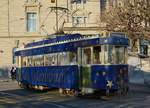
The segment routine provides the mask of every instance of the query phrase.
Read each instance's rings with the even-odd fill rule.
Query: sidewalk
[[[130,89],[129,87],[130,92],[134,92],[143,93],[150,93],[150,86],[145,84],[140,84],[130,83],[129,85]]]
[[[9,82],[13,80],[10,78],[0,78],[0,82]]]

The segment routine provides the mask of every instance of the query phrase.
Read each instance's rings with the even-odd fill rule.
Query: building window
[[[85,23],[83,24],[87,23],[87,17],[72,17],[72,23],[74,24],[78,23],[76,24],[80,24]]]
[[[83,0],[83,2],[85,5],[87,1],[85,0]]]
[[[77,22],[78,24],[82,23],[82,17],[77,17]]]
[[[81,4],[81,0],[77,0],[77,4]]]
[[[84,23],[87,23],[87,17],[84,17]]]
[[[72,22],[73,24],[77,22],[75,22],[75,17],[72,17]]]
[[[27,13],[27,31],[30,32],[36,32],[37,30],[37,14],[35,13]]]
[[[83,2],[85,5],[87,1],[85,0],[71,0],[72,5],[73,4],[76,3],[77,4],[81,4]]]

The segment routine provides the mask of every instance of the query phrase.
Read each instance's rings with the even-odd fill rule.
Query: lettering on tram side
[[[39,83],[37,82],[46,83],[56,83],[56,84],[60,83],[62,84],[69,83],[72,81],[68,79],[68,82],[67,80],[66,82],[67,78],[72,77],[73,80],[75,80],[75,78],[73,78],[75,74],[74,73],[70,68],[63,68],[65,69],[60,68],[56,69],[57,68],[51,69],[47,69],[49,68],[42,70],[37,70],[39,71],[35,70],[34,69],[31,73],[30,70],[31,69],[22,70],[23,72],[23,80],[30,81],[34,83]],[[69,72],[69,74],[70,72],[69,77],[67,73]]]
[[[66,74],[60,73],[55,73],[55,74],[52,72],[48,73],[47,72],[43,73],[40,73],[39,78],[38,80],[38,77],[34,76],[34,80],[41,82],[52,83],[65,83],[66,78],[65,75]]]

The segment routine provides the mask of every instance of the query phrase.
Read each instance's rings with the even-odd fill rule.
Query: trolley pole
[[[58,33],[58,9],[57,8],[58,4],[57,0],[56,1],[56,33]]]
[[[9,9],[10,11],[9,4],[10,6],[10,1],[8,0],[8,36],[10,39],[10,23],[9,25],[10,16],[9,13],[10,15]]]
[[[69,22],[69,16],[67,11],[67,22]],[[68,0],[67,1],[67,10],[68,8]]]

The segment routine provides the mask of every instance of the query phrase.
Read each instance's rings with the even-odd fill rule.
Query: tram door
[[[92,57],[92,47],[89,47],[85,48],[81,48],[80,51],[81,51],[80,54],[80,59],[79,57],[80,61],[80,87],[83,88],[91,88],[92,84],[91,83],[91,71]]]

